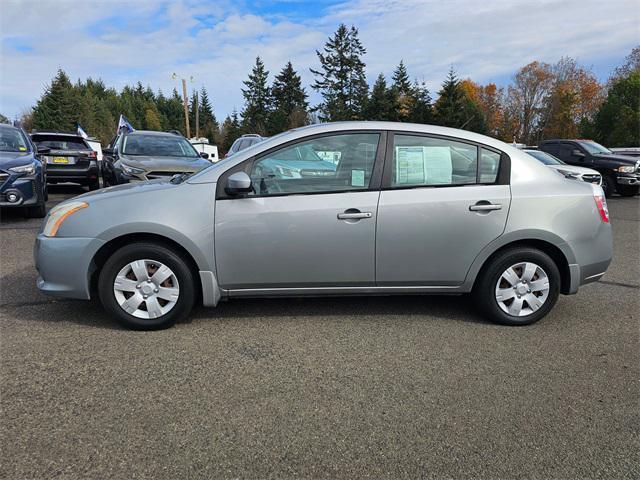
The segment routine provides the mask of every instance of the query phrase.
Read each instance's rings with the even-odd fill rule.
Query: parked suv
[[[245,134],[235,140],[228,152],[227,151],[226,157],[230,156],[249,147],[261,142],[268,137],[263,137],[257,134]]]
[[[132,132],[120,134],[117,138],[112,141],[108,148],[103,150],[103,176],[105,185],[110,185],[163,178],[169,178],[177,174],[188,173],[194,173],[211,165],[208,154],[198,152],[188,140],[178,133],[136,130]]]
[[[51,184],[67,182],[77,183],[86,186],[91,190],[95,190],[100,187],[99,182],[100,171],[96,153],[81,135],[74,133],[51,131],[38,131],[32,133],[31,138],[39,149],[46,148],[50,151],[42,157],[47,164],[47,182]]]
[[[602,187],[608,197],[616,192],[623,196],[633,196],[639,194],[640,184],[640,160],[629,156],[619,155],[591,140],[569,140],[558,139],[542,141],[539,145],[539,149],[552,155],[569,164],[594,169],[602,175]]]
[[[40,159],[35,146],[23,130],[10,125],[0,124],[0,207],[24,208],[24,212],[29,216],[43,218],[46,212],[45,203],[47,199],[46,180],[46,166]],[[46,153],[48,148],[42,147],[42,153]]]
[[[52,210],[37,238],[35,254],[39,288],[46,294],[86,299],[97,293],[107,311],[127,327],[146,330],[164,328],[188,316],[196,301],[213,307],[222,299],[263,296],[431,294],[473,293],[482,312],[491,320],[510,325],[526,325],[545,317],[561,294],[575,294],[581,285],[599,280],[605,274],[612,257],[612,237],[605,197],[599,186],[565,178],[525,153],[495,139],[466,131],[427,125],[384,122],[342,122],[303,127],[278,135],[192,176],[118,187],[84,195],[61,203]],[[333,157],[333,168],[313,169],[314,174],[303,175],[299,157]]]

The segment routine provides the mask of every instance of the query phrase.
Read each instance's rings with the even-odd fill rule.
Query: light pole
[[[183,93],[183,104],[184,108],[185,120],[186,134],[187,138],[191,138],[190,130],[188,101],[186,84],[186,80],[181,78]],[[196,124],[198,123],[198,113],[197,102],[196,105]],[[172,73],[172,79],[177,79],[178,77],[176,73]],[[193,82],[193,76],[191,76],[189,81]],[[196,125],[196,131],[197,133],[198,128]]]

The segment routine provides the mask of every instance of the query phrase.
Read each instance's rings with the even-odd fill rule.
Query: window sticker
[[[26,151],[27,149],[27,148],[23,146],[19,146],[19,150],[22,151]]]
[[[448,184],[452,183],[452,165],[450,147],[404,146],[396,146],[396,161],[395,184],[399,185],[434,184]]]
[[[365,174],[364,170],[352,170],[351,173],[351,186],[358,187],[364,187],[365,185]]]

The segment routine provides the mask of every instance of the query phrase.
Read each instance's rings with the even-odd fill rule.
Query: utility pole
[[[186,136],[187,138],[191,138],[190,132],[189,117],[189,112],[187,92],[186,84],[186,80],[182,79],[183,96],[184,110],[185,116]]]
[[[194,93],[195,104],[194,109],[195,107],[195,137],[200,139],[199,134],[199,99],[198,92],[197,89]]]

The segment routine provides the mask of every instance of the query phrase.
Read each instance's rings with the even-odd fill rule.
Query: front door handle
[[[483,203],[478,202],[477,204],[469,206],[469,210],[471,211],[475,211],[486,212],[496,210],[501,210],[503,205],[499,204]]]
[[[346,212],[337,214],[337,218],[343,220],[354,220],[370,218],[372,217],[372,213],[370,212],[361,212],[346,211]]]

